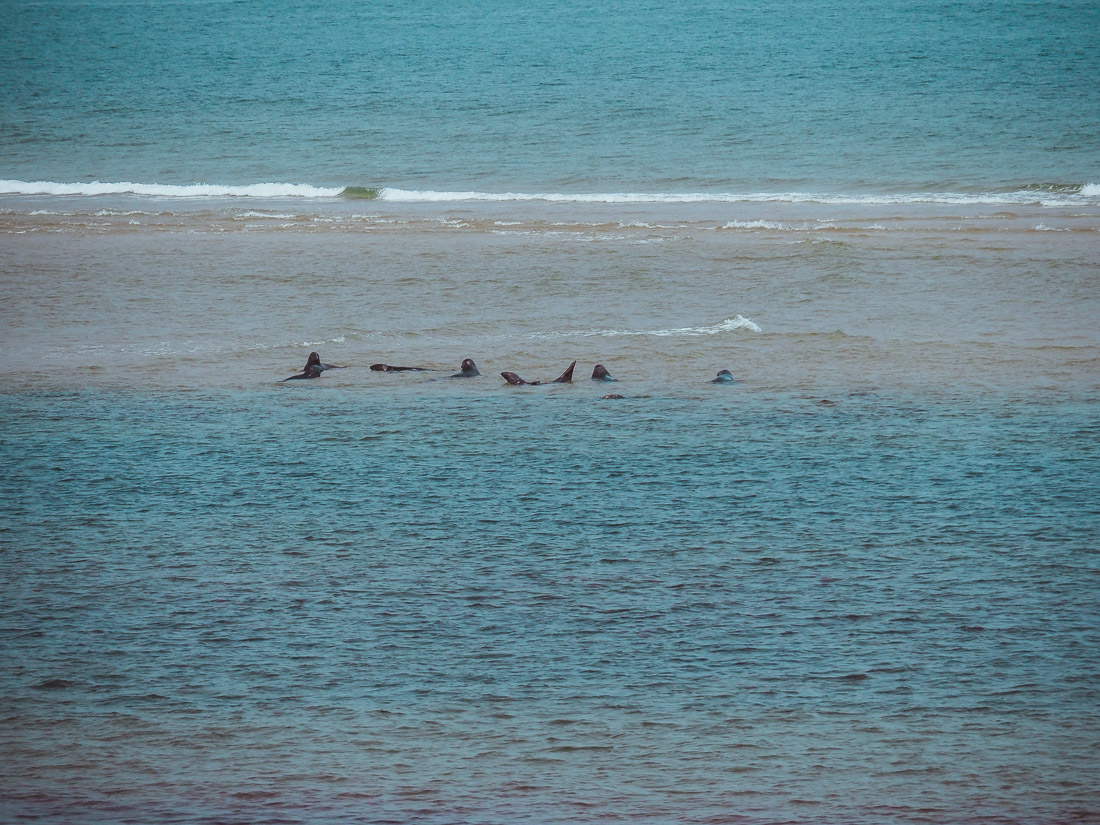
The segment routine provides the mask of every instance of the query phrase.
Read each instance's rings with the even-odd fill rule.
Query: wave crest
[[[542,193],[462,191],[410,190],[386,187],[379,190],[378,198],[385,201],[413,203],[440,202],[528,202],[643,205],[654,204],[801,203],[809,204],[871,206],[880,205],[938,204],[945,205],[1012,205],[1069,206],[1095,202],[1100,196],[1100,185],[1093,184],[1037,187],[1027,186],[1013,190],[980,192],[939,192],[935,191],[884,193],[747,192],[643,193]],[[732,225],[726,228],[769,228]]]
[[[341,194],[345,189],[318,187],[306,184],[267,183],[238,186],[210,184],[190,184],[186,185],[121,182],[62,183],[47,181],[28,182],[13,180],[0,180],[0,194],[19,195],[56,195],[73,196],[138,195],[175,198],[248,197],[265,198],[304,198],[333,197]]]
[[[172,184],[98,181],[78,183],[39,181],[0,180],[0,195],[45,195],[68,196],[135,195],[171,198],[337,198],[413,203],[442,202],[528,202],[643,205],[650,204],[811,203],[830,205],[903,205],[908,204],[1073,206],[1085,204],[1100,204],[1100,184],[1043,184],[1025,185],[1013,190],[980,192],[950,192],[944,191],[860,193],[769,192],[606,193],[504,192],[418,190],[356,186],[330,187],[288,183],[262,183],[245,185],[201,184]],[[725,228],[770,228],[763,224],[733,222]]]

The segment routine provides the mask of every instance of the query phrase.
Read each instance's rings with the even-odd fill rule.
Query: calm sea
[[[9,1],[0,7],[0,488],[0,817],[4,822],[297,824],[727,823],[1047,825],[1100,822],[1100,40],[1097,3],[553,3]],[[546,383],[577,361],[573,383],[508,386],[502,370]],[[342,368],[294,382],[311,351]],[[477,361],[480,377],[451,378],[465,357]],[[423,370],[373,372],[375,362]],[[617,380],[590,380],[598,362]]]

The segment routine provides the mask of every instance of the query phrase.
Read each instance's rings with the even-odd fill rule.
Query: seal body
[[[317,364],[308,364],[301,373],[285,378],[281,382],[292,380],[307,379],[315,379],[321,377],[323,370],[321,366]]]
[[[388,372],[419,371],[423,371],[427,368],[417,367],[393,366],[382,363],[371,364],[369,369],[373,371]]]
[[[545,382],[540,381],[527,381],[523,379],[514,372],[505,371],[500,374],[508,384],[517,386],[522,385],[539,385]],[[549,383],[571,383],[576,362],[577,361],[573,361],[560,376]]]
[[[724,369],[719,371],[714,379],[712,379],[710,383],[719,384],[735,383],[735,379],[729,369]]]
[[[597,364],[594,368],[591,377],[592,380],[605,381],[609,382],[614,380],[606,368],[601,364]]]
[[[529,382],[523,379],[514,372],[505,371],[500,374],[508,384],[513,386],[528,385],[537,385],[541,383],[537,381],[533,382]]]

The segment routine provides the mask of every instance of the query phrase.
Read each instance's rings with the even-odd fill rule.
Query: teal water
[[[57,823],[779,823],[1043,825],[1095,822],[1100,661],[1097,478],[1100,377],[1100,22],[1096,3],[576,3],[35,2],[0,3],[0,382],[0,820]],[[499,373],[549,380],[577,360],[572,384],[510,387]],[[288,383],[312,350],[343,369]],[[376,373],[378,362],[426,367],[424,372]],[[469,356],[482,376],[448,379]],[[588,380],[601,362],[617,382]],[[736,383],[709,383],[725,367]]]
[[[868,395],[835,407],[728,395],[704,404],[672,398],[594,403],[587,388],[535,388],[493,397],[462,382],[450,383],[427,405],[416,392],[309,391],[159,395],[101,392],[4,399],[5,610],[4,748],[23,757],[8,764],[4,806],[8,816],[96,822],[703,822],[1091,822],[1097,705],[1096,418],[1088,405],[928,405]]]
[[[292,2],[248,3],[190,0],[152,4],[117,0],[76,3],[13,1],[0,8],[0,177],[19,180],[242,184],[275,182],[485,191],[772,191],[778,189],[904,191],[1100,183],[1100,56],[1100,10],[1089,0],[1054,3],[733,3],[725,2],[581,4]]]

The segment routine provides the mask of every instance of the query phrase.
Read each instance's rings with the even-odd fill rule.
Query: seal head
[[[314,366],[318,367],[322,370],[337,369],[344,368],[341,366],[333,365],[322,363],[318,352],[314,351],[309,354],[304,370]]]
[[[475,377],[481,375],[474,361],[469,358],[467,358],[462,361],[459,372],[451,376],[452,378]]]
[[[716,378],[712,379],[710,383],[719,384],[735,383],[735,379],[729,369],[723,369],[717,373]]]
[[[594,368],[591,377],[592,380],[605,381],[614,381],[607,369],[601,364],[597,364]]]

